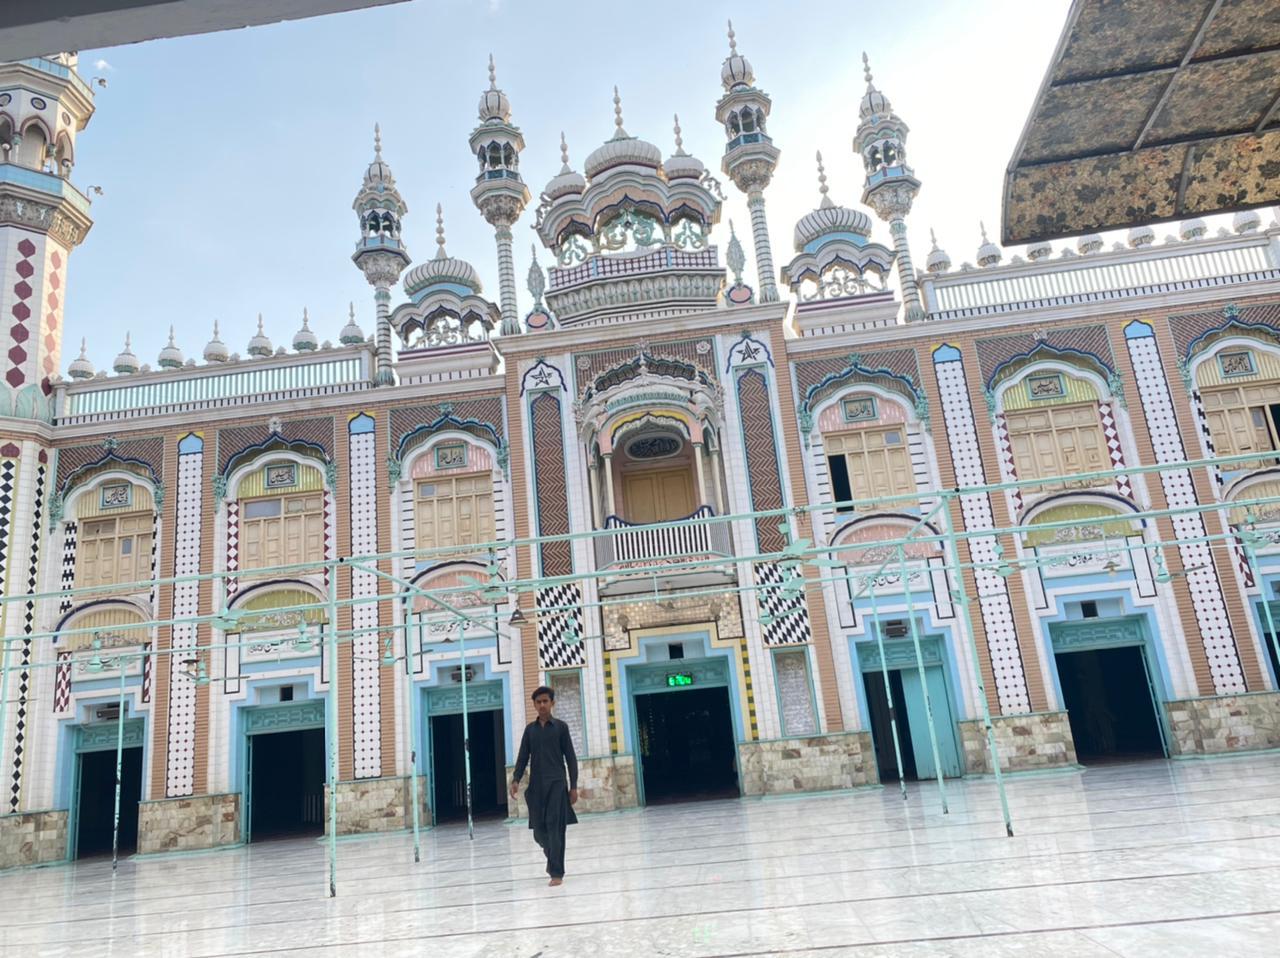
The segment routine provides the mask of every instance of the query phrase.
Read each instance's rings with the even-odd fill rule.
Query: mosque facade
[[[1194,220],[1163,240],[1144,227],[1110,250],[1095,236],[1010,258],[985,238],[973,263],[954,266],[936,242],[916,269],[905,229],[920,182],[908,160],[908,128],[869,74],[849,132],[866,172],[860,208],[836,203],[818,157],[818,204],[794,226],[794,250],[774,265],[765,198],[781,152],[768,133],[771,102],[732,35],[714,115],[726,135],[718,174],[684,150],[677,121],[672,155],[627,131],[616,90],[614,133],[576,168],[562,139],[562,167],[534,199],[519,170],[525,142],[492,69],[468,143],[479,168],[470,197],[495,234],[496,300],[474,265],[450,252],[438,207],[434,255],[415,261],[404,237],[408,208],[378,139],[354,201],[355,264],[373,288],[371,328],[351,317],[331,343],[306,315],[287,349],[260,327],[241,354],[214,336],[194,360],[171,341],[150,366],[126,345],[107,371],[63,354],[61,308],[72,253],[92,227],[87,199],[72,183],[76,139],[93,115],[93,96],[70,55],[0,64],[0,308],[8,332],[0,397],[0,561],[5,649],[0,735],[0,866],[56,861],[100,851],[122,749],[121,842],[144,853],[222,846],[324,826],[326,735],[336,744],[340,833],[407,828],[415,775],[424,823],[474,815],[519,815],[504,794],[532,688],[549,683],[583,757],[581,811],[602,811],[694,797],[834,790],[893,781],[895,725],[906,777],[963,776],[992,770],[982,699],[1004,771],[1067,767],[1116,757],[1201,755],[1280,746],[1277,664],[1267,633],[1280,563],[1280,480],[1274,459],[1240,460],[1280,449],[1280,224],[1246,212],[1218,236]],[[516,227],[537,238],[526,277],[534,308],[517,311]],[[720,221],[726,188],[745,193],[752,223],[741,238]],[[745,283],[749,247],[759,288]]]

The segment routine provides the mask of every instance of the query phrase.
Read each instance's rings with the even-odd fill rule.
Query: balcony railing
[[[664,561],[676,562],[690,558],[711,555],[728,557],[732,554],[729,528],[726,523],[701,523],[692,521],[716,516],[713,508],[705,504],[691,515],[675,521],[688,524],[668,526],[631,523],[617,516],[608,516],[603,528],[613,533],[595,538],[597,569],[624,568],[630,565],[650,565]]]

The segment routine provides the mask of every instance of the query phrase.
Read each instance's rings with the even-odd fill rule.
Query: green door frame
[[[1153,673],[1151,661],[1151,642],[1144,615],[1127,615],[1092,619],[1062,621],[1049,623],[1049,640],[1054,654],[1101,650],[1115,648],[1138,647],[1164,755],[1169,758],[1171,736],[1162,693]],[[1055,681],[1060,699],[1063,694],[1055,663]],[[1064,699],[1062,703],[1065,711],[1066,704]]]
[[[677,694],[689,688],[725,688],[729,701],[732,738],[734,743],[733,760],[741,795],[742,780],[737,748],[738,741],[737,720],[734,709],[734,698],[730,691],[729,659],[723,655],[702,658],[680,659],[646,663],[638,663],[624,666],[627,680],[629,718],[635,739],[633,752],[635,757],[637,801],[640,806],[645,806],[643,759],[640,748],[638,717],[635,700],[637,695],[658,694]],[[667,684],[667,675],[678,672],[694,672],[693,686],[672,687]]]
[[[414,688],[414,694],[422,695],[425,701],[419,712],[420,720],[426,728],[419,728],[420,740],[426,743],[424,759],[426,766],[422,771],[428,781],[428,798],[432,827],[437,824],[436,779],[434,771],[434,754],[435,746],[431,720],[435,716],[458,714],[463,713],[461,683]],[[500,680],[483,680],[475,682],[467,681],[467,715],[485,712],[504,711],[506,706],[503,684]]]
[[[241,839],[244,844],[251,842],[252,762],[253,742],[257,735],[303,730],[326,727],[325,717],[326,699],[320,698],[266,705],[248,706],[240,708],[244,739],[239,777],[242,787],[242,808]]]
[[[75,726],[74,731],[72,762],[72,792],[68,814],[67,845],[66,860],[74,860],[78,843],[78,830],[82,780],[81,755],[91,752],[116,751],[120,730],[117,722],[105,721]],[[122,749],[145,748],[145,718],[139,717],[124,720]]]

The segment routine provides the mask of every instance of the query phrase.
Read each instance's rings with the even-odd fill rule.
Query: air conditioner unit
[[[449,671],[450,679],[454,683],[462,683],[462,670],[459,668],[455,668]],[[468,666],[466,669],[466,680],[471,683],[475,678],[475,671],[474,667]]]
[[[893,639],[897,639],[907,637],[909,630],[909,626],[906,620],[899,619],[897,620],[890,620],[883,623],[883,633],[886,638]]]
[[[120,715],[120,708],[118,704],[113,704],[94,708],[93,713],[93,721],[98,722],[115,721],[119,719]]]

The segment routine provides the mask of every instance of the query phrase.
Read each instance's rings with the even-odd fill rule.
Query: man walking
[[[542,685],[531,693],[537,718],[526,726],[521,742],[510,788],[511,797],[516,798],[520,781],[528,765],[532,777],[525,793],[529,816],[529,827],[534,830],[534,839],[545,853],[550,886],[560,886],[563,880],[566,825],[578,823],[572,806],[577,800],[578,765],[569,727],[566,723],[553,717],[554,690]]]

